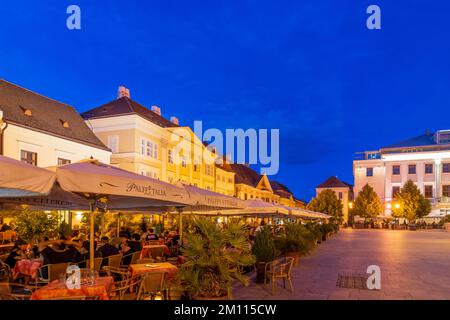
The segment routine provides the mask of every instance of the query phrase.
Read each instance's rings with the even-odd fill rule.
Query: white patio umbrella
[[[56,171],[57,180],[63,190],[69,191],[80,195],[90,200],[91,217],[90,222],[90,267],[94,268],[94,212],[98,207],[100,202],[106,202],[108,209],[130,209],[138,207],[169,207],[173,206],[177,207],[191,204],[188,193],[182,188],[154,179],[123,170],[112,166],[100,163],[96,161],[85,161],[58,167]]]
[[[285,216],[289,215],[289,211],[286,207],[266,202],[260,199],[251,199],[249,200],[240,200],[244,205],[241,209],[237,209],[223,208],[222,210],[214,209],[216,210],[196,211],[192,211],[191,214],[198,215],[212,215],[235,216]]]
[[[106,205],[111,209],[127,209],[135,207],[168,206],[185,206],[191,204],[188,193],[185,189],[147,177],[129,172],[94,160],[85,161],[54,168],[55,173],[45,169],[37,168],[19,161],[0,156],[0,194],[2,198],[0,202],[17,202],[24,198],[37,199],[43,203],[56,193],[66,197],[80,199],[84,206],[88,205],[91,213],[90,218],[90,267],[94,268],[94,215],[100,206]]]
[[[292,216],[300,218],[322,219],[327,219],[331,218],[331,216],[326,214],[313,211],[305,209],[299,208],[293,208],[292,213],[291,211]]]
[[[189,185],[178,183],[176,186],[185,190],[189,196],[189,204],[182,206],[176,206],[176,211],[179,216],[179,233],[180,239],[182,239],[183,219],[183,214],[187,214],[195,212],[208,212],[212,210],[245,208],[246,202],[237,198],[225,195],[219,193]],[[148,207],[142,207],[140,208],[132,208],[127,211],[137,212],[141,212],[153,209]],[[170,211],[174,212],[174,210],[165,210]],[[156,212],[159,210],[152,210]]]
[[[12,159],[4,156],[0,156],[0,198],[19,197],[24,196],[28,197],[32,196],[47,195],[53,187],[56,179],[56,174],[48,170],[36,167],[23,162]]]

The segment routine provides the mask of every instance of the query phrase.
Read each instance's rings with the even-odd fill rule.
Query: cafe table
[[[144,245],[141,251],[140,259],[147,258],[149,258],[150,257],[150,253],[152,249],[163,248],[163,252],[167,255],[170,255],[170,250],[166,245],[162,244],[162,245]]]
[[[13,277],[14,279],[21,275],[29,276],[31,279],[35,280],[39,269],[42,265],[42,260],[38,259],[23,259],[17,261],[13,269]]]
[[[80,289],[68,289],[64,282],[62,284],[58,279],[45,286],[33,292],[30,300],[45,300],[61,298],[65,297],[78,296],[87,296],[91,297],[95,296],[99,297],[99,300],[109,300],[109,294],[113,286],[114,278],[109,276],[107,277],[96,277],[94,280],[94,284],[89,284],[82,282]]]
[[[153,263],[135,264],[131,264],[129,265],[129,269],[132,275],[133,276],[148,273],[157,273],[162,272],[167,273],[167,278],[171,279],[175,277],[178,271],[178,268],[172,264],[167,262],[163,262],[161,263]]]

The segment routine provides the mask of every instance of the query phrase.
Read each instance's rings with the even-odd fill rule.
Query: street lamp
[[[399,209],[400,208],[400,204],[398,203],[396,203],[395,206],[396,209]]]
[[[353,207],[353,202],[349,202],[349,203],[348,205],[351,210]]]

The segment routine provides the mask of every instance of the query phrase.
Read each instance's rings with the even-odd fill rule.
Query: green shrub
[[[295,224],[291,223],[285,225],[285,234],[282,236],[277,238],[275,242],[278,249],[283,253],[293,252],[297,252],[301,255],[305,255],[309,253],[314,247],[315,243],[315,238],[314,234],[309,231],[306,227],[300,224]]]
[[[254,243],[252,248],[252,252],[255,257],[257,262],[268,262],[272,261],[276,258],[277,254],[277,250],[276,249],[274,240],[271,231],[269,227],[263,227],[260,231],[256,233]]]

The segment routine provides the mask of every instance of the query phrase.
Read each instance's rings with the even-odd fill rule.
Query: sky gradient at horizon
[[[192,126],[195,120],[202,120],[204,128],[280,128],[280,170],[274,179],[288,186],[297,197],[309,200],[314,194],[314,187],[333,174],[347,182],[353,183],[352,164],[354,152],[376,149],[421,134],[426,130],[450,129],[450,50],[448,16],[450,3],[444,0],[429,2],[424,0],[394,1],[321,0],[291,1],[237,1],[183,2],[171,0],[161,1],[55,1],[46,0],[29,3],[3,3],[0,24],[0,77],[24,87],[76,107],[79,113],[98,106],[115,98],[118,85],[123,84],[130,89],[132,98],[145,106],[159,105],[165,118],[177,115],[181,124]],[[380,5],[382,12],[382,30],[371,31],[366,28],[366,8],[371,4]],[[71,4],[80,5],[82,15],[82,29],[74,32],[66,28],[66,8]]]

